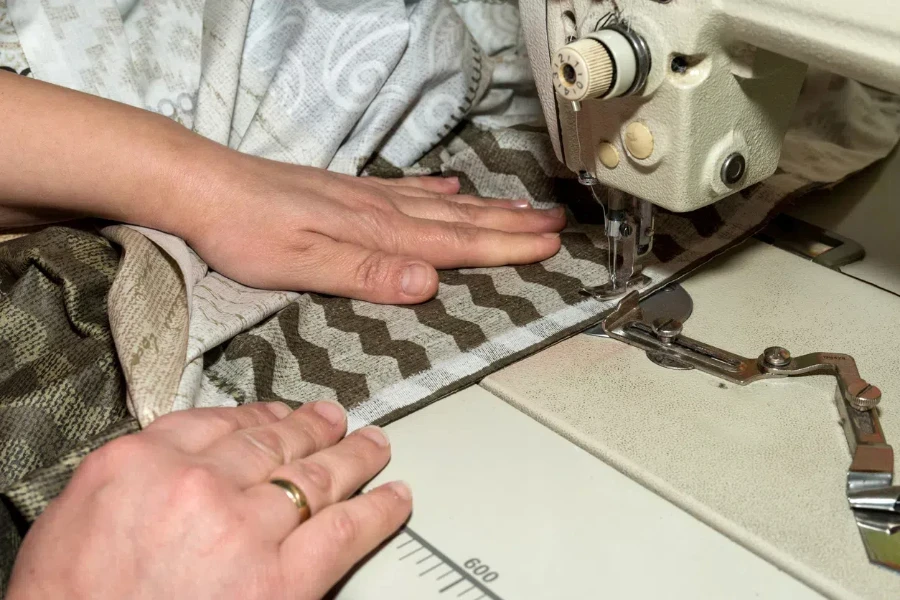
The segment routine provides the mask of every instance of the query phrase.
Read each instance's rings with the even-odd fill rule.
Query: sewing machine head
[[[859,0],[850,12],[841,0],[690,0],[521,0],[520,5],[530,58],[556,155],[589,186],[599,184],[672,211],[683,212],[706,206],[772,175],[778,166],[782,142],[809,62],[887,90],[900,92],[900,33],[896,24],[898,9],[878,0]],[[614,192],[607,207],[609,243],[628,262],[620,247],[634,246],[633,257],[638,263],[652,240],[652,219],[645,203]],[[625,265],[624,281],[640,269]]]

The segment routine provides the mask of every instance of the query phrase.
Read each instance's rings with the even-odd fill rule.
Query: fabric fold
[[[85,8],[68,0],[10,0],[10,15],[35,76],[160,112],[205,136],[242,152],[352,174],[389,176],[432,174],[459,175],[465,192],[492,197],[527,198],[536,206],[568,205],[573,215],[560,254],[539,265],[442,273],[438,298],[418,307],[387,307],[309,294],[253,290],[214,273],[182,242],[163,233],[122,226],[106,232],[126,249],[121,278],[111,294],[110,315],[128,387],[129,408],[144,426],[169,410],[201,406],[224,406],[273,397],[296,403],[329,396],[350,407],[353,426],[395,418],[590,324],[607,306],[578,294],[580,287],[606,281],[606,248],[595,200],[556,161],[542,121],[515,4],[437,0],[314,0],[310,2],[227,0],[102,1]],[[781,170],[769,180],[687,216],[660,212],[649,273],[655,286],[680,275],[751,234],[787,201],[820,185],[831,185],[887,154],[900,136],[900,103],[897,98],[830,74],[811,71],[785,142]],[[137,265],[154,275],[137,285],[132,274]],[[37,41],[53,38],[45,49]]]

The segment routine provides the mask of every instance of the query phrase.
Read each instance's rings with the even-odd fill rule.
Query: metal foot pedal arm
[[[623,298],[616,307],[600,324],[599,329],[607,336],[644,350],[655,363],[671,368],[682,369],[695,368],[739,385],[744,385],[763,379],[822,374],[835,376],[837,383],[835,398],[852,458],[847,477],[847,494],[870,561],[900,571],[900,535],[894,535],[900,528],[900,487],[892,487],[894,457],[892,447],[886,443],[876,409],[881,397],[881,391],[860,377],[854,359],[847,354],[815,353],[792,357],[786,349],[779,347],[767,348],[758,358],[746,358],[681,335],[682,323],[673,318],[659,317],[650,322],[642,310],[639,293],[633,291]]]

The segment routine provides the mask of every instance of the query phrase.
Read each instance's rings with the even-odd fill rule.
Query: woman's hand
[[[326,171],[233,154],[226,158],[235,165],[224,169],[224,156],[189,188],[193,210],[205,212],[183,222],[187,227],[180,233],[214,270],[252,287],[320,292],[382,303],[418,303],[433,297],[439,284],[435,268],[476,267],[531,263],[553,256],[561,246],[557,232],[565,226],[564,209],[542,210],[529,209],[527,201],[489,200],[458,194],[459,184],[455,178],[422,177],[393,180],[350,177]]]
[[[384,467],[390,457],[389,443],[378,428],[365,428],[344,438],[347,418],[338,404],[318,401],[293,412],[281,403],[255,403],[236,408],[195,409],[163,416],[143,431],[114,441],[87,456],[64,491],[35,522],[24,541],[11,577],[8,598],[177,598],[314,599],[322,596],[356,563],[402,525],[412,510],[409,489],[402,483],[387,484],[352,499],[345,500]],[[282,488],[268,482],[273,478],[288,480],[303,490],[313,516],[300,524],[300,512]]]
[[[518,264],[540,261],[555,254],[561,245],[556,233],[566,225],[563,209],[533,210],[524,201],[483,199],[458,194],[459,184],[454,179],[418,178],[391,180],[349,177],[320,169],[286,164],[241,154],[204,138],[159,115],[114,102],[0,71],[0,111],[18,115],[4,130],[4,144],[13,150],[0,165],[0,228],[63,219],[68,215],[101,217],[162,230],[184,238],[212,268],[244,284],[260,288],[321,292],[384,303],[413,303],[425,301],[437,292],[437,268]]]

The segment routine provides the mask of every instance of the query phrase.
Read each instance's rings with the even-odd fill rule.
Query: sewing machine
[[[869,173],[810,199],[793,214],[831,232],[825,240],[855,238],[869,250],[863,263],[827,264],[822,238],[809,258],[753,239],[705,266],[677,285],[640,296],[642,260],[652,248],[654,206],[680,212],[706,206],[771,175],[778,165],[782,139],[809,63],[900,94],[900,5],[873,0],[849,4],[833,0],[520,0],[520,7],[537,85],[557,157],[593,190],[605,210],[612,282],[587,293],[617,303],[598,326],[487,377],[475,386],[389,425],[395,456],[381,480],[404,477],[416,491],[416,510],[409,527],[344,582],[337,599],[406,598],[781,597],[898,598],[900,589],[900,488],[891,486],[897,461],[890,445],[900,441],[900,258],[895,249],[900,153]]]
[[[782,144],[808,65],[821,67],[884,90],[900,93],[900,13],[894,3],[872,0],[849,4],[838,0],[772,0],[748,2],[741,0],[632,0],[624,1],[556,0],[523,0],[521,10],[535,80],[557,158],[592,188],[602,184],[606,198],[597,198],[606,206],[612,282],[595,293],[602,298],[615,297],[630,286],[641,287],[640,261],[652,248],[654,205],[678,212],[696,210],[771,176],[778,166]]]

